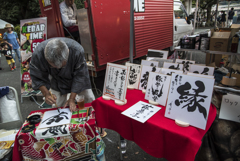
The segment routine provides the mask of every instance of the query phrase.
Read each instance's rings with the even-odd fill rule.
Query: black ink
[[[207,68],[206,66],[200,74],[207,75],[208,75],[209,70],[208,66]],[[192,72],[198,74],[200,73],[197,71]]]
[[[140,81],[141,83],[141,87],[144,89],[148,88],[147,87],[147,85],[149,74],[148,70],[144,75],[143,73],[143,77]]]
[[[203,114],[203,115],[206,120],[207,114],[206,108],[201,105],[200,102],[205,102],[205,99],[209,96],[203,95],[199,95],[199,93],[201,93],[205,91],[205,86],[203,82],[201,81],[196,81],[195,83],[198,88],[196,89],[191,89],[196,93],[192,94],[191,94],[189,90],[192,88],[191,84],[187,82],[183,85],[182,85],[177,88],[177,92],[180,94],[179,99],[177,99],[175,100],[175,104],[176,106],[180,106],[183,103],[187,102],[187,104],[186,105],[181,108],[183,108],[187,107],[188,112],[194,112],[198,106],[198,108],[199,112]]]
[[[43,131],[42,135],[46,135],[48,132],[53,135],[55,136],[59,134],[59,132],[62,134],[67,134],[67,130],[66,129],[67,125],[60,125],[58,126],[48,127],[48,128],[44,133]]]
[[[136,69],[131,66],[130,67],[130,71],[129,78],[129,84],[132,85],[136,83],[137,81],[137,71],[135,70]]]
[[[126,70],[122,70],[122,72],[120,74],[120,78],[121,82],[120,87],[118,92],[119,96],[119,98],[120,100],[122,95],[123,91],[122,93],[123,89],[123,85],[124,81],[126,78]]]
[[[118,86],[117,85],[117,78],[119,73],[118,69],[115,73],[115,76],[114,87]]]
[[[169,69],[173,69],[177,70],[181,69],[179,67],[179,65],[178,63],[176,68],[175,65],[173,65],[169,66]]]
[[[142,104],[141,110],[137,110],[136,113],[137,114],[131,114],[132,117],[136,117],[139,118],[139,115],[144,113],[147,109],[148,112],[150,109],[151,107],[152,109],[154,108],[150,105],[146,105]],[[151,112],[152,112],[154,111],[149,111]],[[144,115],[143,117],[145,117]]]
[[[50,125],[54,122],[57,123],[64,119],[64,116],[68,121],[69,118],[67,116],[68,113],[66,112],[62,112],[57,115],[53,116],[49,118],[48,118],[41,123],[43,123],[47,121],[49,121],[45,124]]]

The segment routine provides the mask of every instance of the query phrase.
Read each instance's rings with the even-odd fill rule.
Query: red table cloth
[[[93,112],[89,115],[89,121],[76,122],[75,120],[78,116],[77,112],[73,112],[70,125],[70,134],[72,135],[66,136],[56,137],[37,140],[36,137],[36,128],[34,131],[27,133],[22,133],[20,129],[16,136],[13,151],[13,161],[29,160],[43,160],[41,161],[50,160],[63,160],[86,159],[90,161],[105,161],[104,151],[105,145],[98,132],[96,132],[95,115],[95,111],[91,111]],[[50,110],[56,110],[54,109],[43,110],[33,111],[29,114],[38,113],[43,113]],[[87,108],[85,108],[79,112],[83,113],[83,117],[86,117]],[[22,127],[23,127],[29,124],[26,120]],[[89,103],[84,106],[89,107],[92,105]],[[38,126],[40,124],[37,124],[36,127]]]
[[[120,106],[116,105],[113,100],[107,101],[102,99],[101,97],[92,102],[92,105],[95,110],[96,114],[96,120],[99,127],[111,129],[119,133],[123,137],[128,140],[134,141],[138,145],[146,152],[151,155],[158,158],[165,158],[169,161],[194,161],[196,153],[197,153],[201,145],[201,140],[210,127],[214,120],[216,116],[216,108],[211,104],[206,130],[199,129],[192,126],[186,127],[181,127],[175,124],[175,121],[164,117],[166,107],[160,106],[162,109],[160,110],[147,121],[144,123],[139,122],[121,114],[124,111],[139,101],[148,102],[144,98],[145,94],[138,90],[128,90],[126,96],[127,104]]]

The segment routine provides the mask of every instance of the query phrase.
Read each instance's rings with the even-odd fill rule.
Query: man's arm
[[[47,88],[45,87],[47,86],[41,86],[39,89],[42,93],[45,98],[45,102],[50,105],[51,105],[56,103],[56,99],[57,99],[55,95],[51,95],[51,94]]]
[[[63,23],[65,27],[68,27],[73,26],[77,24],[77,20],[69,20],[69,19],[67,15],[67,9],[62,6],[60,6],[60,10]]]

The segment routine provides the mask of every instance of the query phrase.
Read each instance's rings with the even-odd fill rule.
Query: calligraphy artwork
[[[146,100],[151,100],[160,104],[161,105],[165,106],[168,94],[171,78],[171,76],[169,76],[157,73],[152,72],[151,71],[148,79],[148,83],[146,92],[145,97]]]
[[[168,51],[160,50],[158,50],[148,49],[148,56],[161,58],[166,59],[167,59],[168,55]]]
[[[107,96],[114,100],[118,100],[122,102],[126,101],[125,100],[127,88],[128,83],[129,79],[129,68],[130,67],[121,65],[110,63],[108,63],[107,66],[105,78],[103,93],[103,95]]]
[[[149,73],[152,72],[160,73],[161,69],[161,68],[154,67],[148,66],[143,65],[142,68],[140,79],[139,88],[139,90],[145,90],[147,89],[147,85],[148,81]]]
[[[56,126],[69,124],[71,119],[72,114],[70,110],[68,109],[70,108],[66,108],[64,109],[60,109],[60,112],[57,111],[59,110],[56,110],[46,111],[43,116],[42,120],[39,126],[39,128],[43,128]]]
[[[122,114],[129,117],[142,123],[144,123],[156,113],[162,108],[140,101],[138,102],[126,110],[122,112]]]
[[[240,123],[240,96],[238,95],[231,94],[227,94],[222,97],[222,101],[221,105],[219,118],[222,119],[228,120]]]
[[[173,73],[172,76],[170,89],[165,113],[165,117],[167,117],[173,119],[182,121],[190,124],[191,125],[199,128],[205,130],[209,111],[210,107],[212,92],[213,91],[214,79],[210,79],[206,78],[190,76],[186,75]]]
[[[173,74],[171,73],[183,74],[183,71],[179,70],[168,69],[166,68],[162,68],[160,73],[163,74],[171,76]]]
[[[166,59],[155,57],[147,57],[147,59],[145,60],[151,61],[155,61],[159,63],[158,66],[160,68],[162,68],[165,61],[166,62],[172,63],[174,61],[171,59]]]
[[[153,61],[143,60],[141,61],[141,65],[150,66],[154,67],[158,67],[158,62],[157,61]]]
[[[140,78],[141,70],[141,65],[129,63],[124,64],[127,66],[129,66],[129,73],[128,86],[132,86],[133,88],[138,89],[139,82]]]
[[[187,75],[192,76],[201,77],[205,78],[214,79],[214,76],[210,75],[197,74],[195,73],[187,72]]]
[[[195,61],[186,60],[180,59],[176,59],[176,63],[183,64],[183,73],[187,74],[185,73],[189,72],[190,65],[195,64]]]
[[[39,140],[45,138],[50,138],[57,137],[66,136],[70,135],[69,126],[70,125],[58,125],[60,126],[56,126],[44,128],[37,128],[36,133],[35,131],[36,137]]]
[[[214,71],[214,67],[205,66],[197,65],[190,65],[190,69],[189,72],[199,74],[208,75],[212,75],[213,76]]]
[[[163,67],[164,68],[176,70],[183,70],[183,64],[175,63],[164,62]]]

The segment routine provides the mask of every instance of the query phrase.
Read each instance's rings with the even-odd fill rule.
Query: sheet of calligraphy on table
[[[107,96],[115,100],[118,100],[124,102],[125,100],[127,88],[128,82],[129,72],[129,68],[130,67],[121,65],[110,63],[108,63],[107,66],[105,78],[103,93],[103,95]]]
[[[126,110],[122,112],[122,114],[129,117],[142,123],[146,122],[149,118],[150,118],[162,108],[140,101],[138,102],[137,103]]]
[[[211,100],[214,82],[214,79],[210,79],[206,78],[190,76],[186,75],[178,74],[173,73],[172,75],[171,84],[168,97],[168,100],[165,113],[165,117],[167,117],[175,120],[175,119],[188,123],[193,126],[205,130],[209,111]]]

